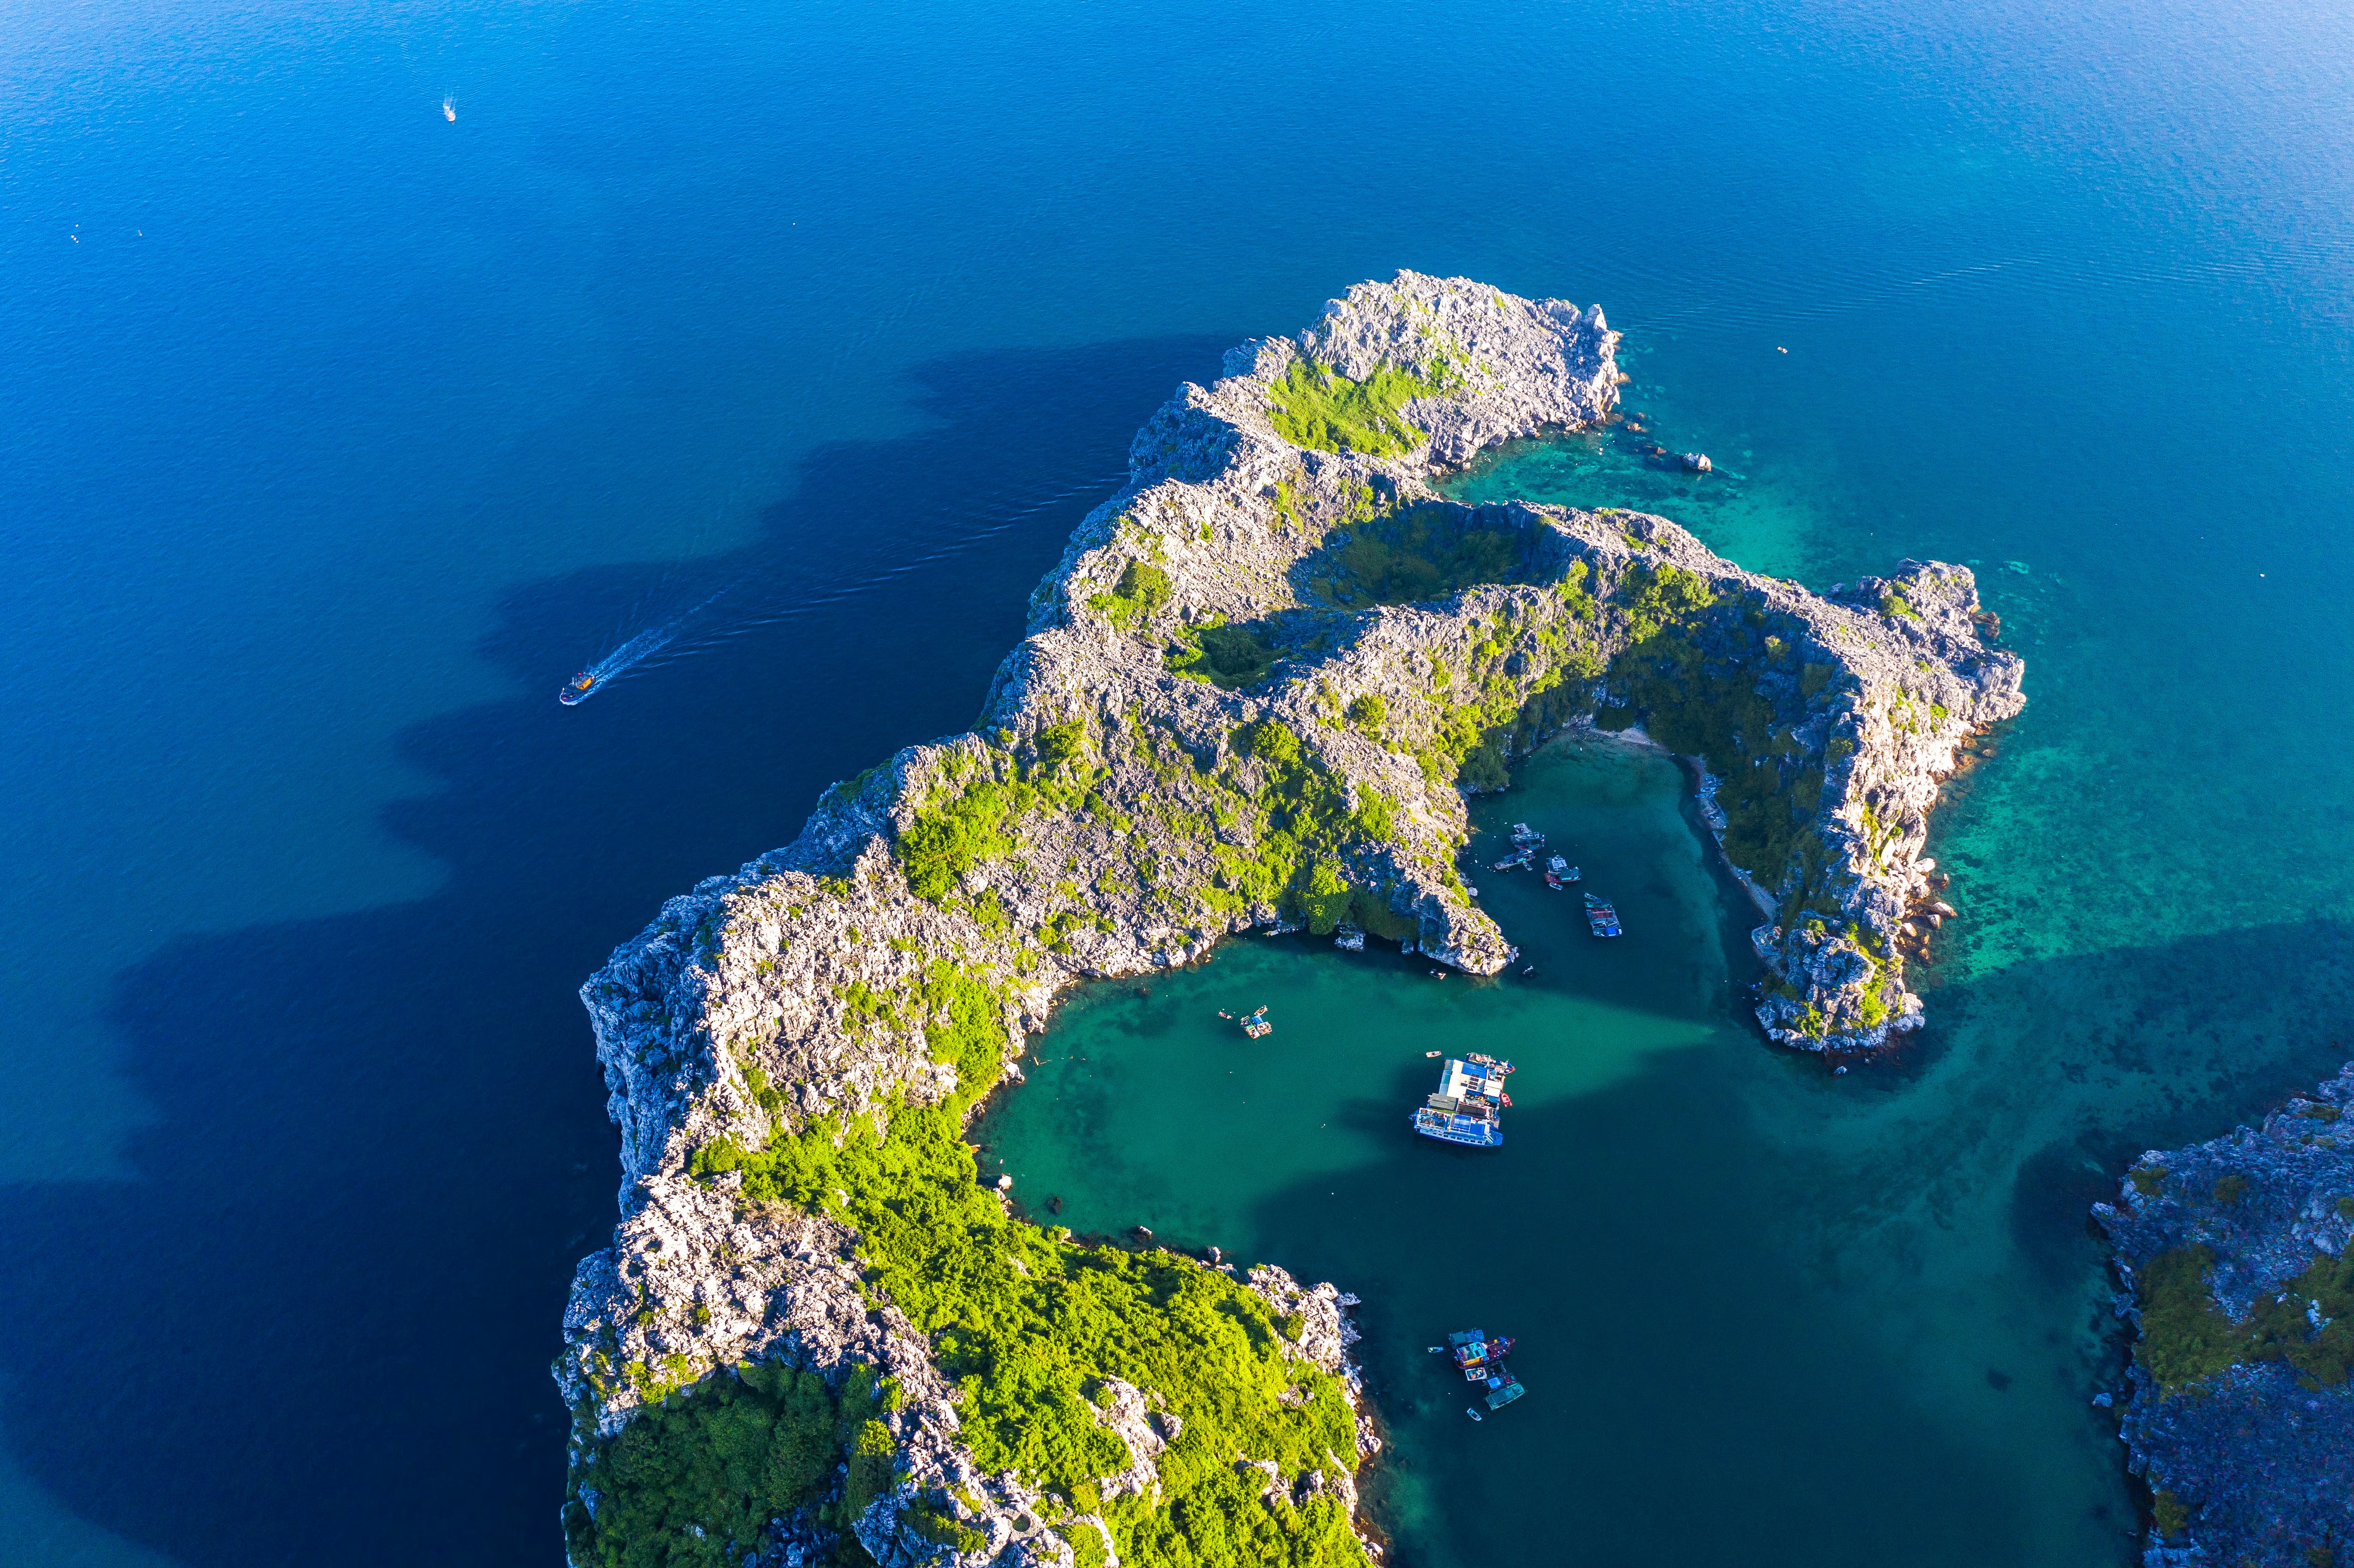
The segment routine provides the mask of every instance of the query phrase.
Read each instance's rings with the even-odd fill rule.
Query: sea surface
[[[1075,995],[988,1128],[1022,1195],[1281,1262],[1365,1296],[1366,1353],[1394,1440],[1373,1480],[1401,1563],[2121,1563],[2137,1505],[2091,1393],[2117,1364],[2086,1207],[2140,1149],[2227,1130],[2354,1053],[2348,581],[2354,580],[2354,14],[2318,4],[1834,0],[1167,6],[1083,0],[973,8],[295,0],[281,6],[0,1],[0,1564],[555,1563],[564,1415],[546,1373],[571,1266],[612,1222],[616,1147],[575,988],[670,895],[790,839],[825,784],[970,720],[1035,583],[1157,403],[1245,335],[1296,330],[1349,282],[1408,267],[1603,306],[1626,336],[1629,405],[1718,471],[1672,479],[1573,441],[1500,453],[1458,489],[1653,508],[1745,565],[1824,586],[1916,556],[1975,562],[2031,699],[1934,823],[1961,919],[1939,940],[1925,1029],[1892,1061],[1841,1076],[1763,1044],[1739,1014],[1746,911],[1711,860],[1671,765],[1626,747],[1559,747],[1477,817],[1545,825],[1618,897],[1630,934],[1605,956],[1526,878],[1481,882],[1539,973],[1488,986],[1298,940],[1235,942],[1196,971]],[[1484,1162],[1405,1136],[1434,1047],[1479,1040],[1520,1063],[1509,1146]],[[1528,1400],[1476,1427],[1424,1348],[1467,1319],[1523,1337]],[[653,655],[573,709],[558,683],[641,636]],[[1278,1032],[1248,1052],[1214,1012],[1266,1001]]]

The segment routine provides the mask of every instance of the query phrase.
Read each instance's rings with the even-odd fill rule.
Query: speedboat
[[[559,694],[559,702],[566,705],[577,705],[590,694],[597,683],[597,678],[591,672],[583,670],[562,688]]]

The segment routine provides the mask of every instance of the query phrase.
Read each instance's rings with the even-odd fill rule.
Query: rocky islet
[[[1182,387],[1136,437],[1128,485],[1089,515],[1031,601],[1028,636],[1003,663],[972,733],[908,748],[827,794],[794,842],[673,900],[583,989],[622,1139],[621,1224],[577,1274],[556,1376],[576,1414],[566,1533],[576,1562],[619,1562],[656,1530],[675,1560],[801,1562],[851,1534],[879,1562],[1013,1562],[1362,1560],[1353,1475],[1372,1441],[1357,1414],[1343,1295],[1284,1275],[1085,1242],[1027,1224],[980,1181],[957,1131],[1068,984],[1194,961],[1224,936],[1294,916],[1325,931],[1347,919],[1473,974],[1502,970],[1513,950],[1456,871],[1467,790],[1501,787],[1512,759],[1570,725],[1643,730],[1699,765],[1708,821],[1763,913],[1754,941],[1773,980],[1759,1021],[1776,1041],[1832,1054],[1875,1049],[1922,1015],[1904,978],[1907,938],[1942,911],[1925,848],[1929,810],[1968,736],[2020,710],[2020,661],[1987,645],[1969,571],[1918,562],[1823,597],[1726,563],[1666,519],[1623,512],[1446,502],[1431,481],[1498,442],[1611,418],[1621,377],[1602,312],[1405,272],[1351,291],[1300,335],[1244,344],[1212,387]],[[783,1463],[784,1418],[752,1398],[781,1366],[821,1377],[842,1457],[817,1477]],[[750,1452],[777,1505],[728,1527],[695,1510]],[[625,1438],[653,1410],[683,1414],[684,1457]],[[1187,1497],[1254,1517],[1215,1541]],[[1210,1349],[1182,1364],[1157,1358],[1175,1322]]]
[[[2148,1484],[2154,1502],[2145,1560],[2153,1568],[2307,1568],[2354,1558],[2354,1139],[2344,1118],[2354,1103],[2354,1063],[2337,1077],[2267,1116],[2264,1124],[2181,1150],[2146,1151],[2123,1181],[2117,1202],[2094,1205],[2122,1286],[2115,1308],[2137,1333],[2126,1392],[2116,1409],[2132,1470]]]

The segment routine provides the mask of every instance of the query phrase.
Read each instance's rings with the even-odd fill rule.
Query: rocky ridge
[[[1432,481],[1500,440],[1608,419],[1617,403],[1616,338],[1598,310],[1518,299],[1470,281],[1405,274],[1352,289],[1300,336],[1243,344],[1213,387],[1183,386],[1136,437],[1129,484],[1089,515],[1032,599],[1027,638],[1003,662],[973,733],[913,747],[827,794],[794,842],[673,900],[583,989],[622,1139],[621,1225],[577,1274],[557,1379],[576,1412],[576,1466],[637,1412],[720,1368],[778,1359],[839,1377],[851,1364],[887,1367],[904,1397],[889,1416],[899,1478],[854,1525],[878,1562],[1063,1562],[1068,1550],[1019,1474],[979,1475],[926,1338],[863,1276],[859,1235],[839,1217],[746,1200],[739,1174],[696,1172],[697,1151],[887,1124],[894,1105],[939,1105],[1013,1065],[1065,986],[1196,960],[1221,937],[1289,917],[1355,921],[1470,973],[1496,974],[1514,951],[1457,874],[1468,789],[1500,785],[1505,763],[1568,725],[1641,726],[1702,764],[1720,840],[1767,916],[1755,941],[1778,984],[1759,1012],[1774,1039],[1829,1052],[1874,1048],[1921,1013],[1903,980],[1903,929],[1933,909],[1926,815],[1967,736],[2019,711],[2020,662],[1979,640],[1975,582],[1964,567],[1914,562],[1828,598],[1735,567],[1661,517],[1522,504],[1469,507],[1443,500]],[[1251,1287],[1312,1328],[1282,1351],[1348,1375],[1340,1293],[1266,1270]],[[940,1059],[940,966],[987,988],[1003,1035],[998,1063]],[[1108,1410],[1140,1485],[1163,1433],[1117,1389]],[[952,1498],[963,1545],[904,1527],[906,1504]]]
[[[2337,1077],[2265,1118],[2264,1125],[2181,1150],[2146,1151],[2122,1183],[2118,1202],[2095,1204],[2094,1218],[2112,1241],[2114,1266],[2126,1288],[2115,1303],[2139,1336],[2119,1421],[2132,1471],[2146,1479],[2157,1502],[2144,1558],[2151,1567],[2298,1568],[2348,1558],[2354,1546],[2354,1287],[2346,1249],[2354,1234],[2354,1134],[2344,1130],[2354,1098],[2354,1063]]]

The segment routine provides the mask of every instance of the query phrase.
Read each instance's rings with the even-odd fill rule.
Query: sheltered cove
[[[1032,599],[1028,637],[1003,662],[973,733],[909,748],[827,794],[794,842],[675,899],[583,988],[622,1138],[621,1224],[577,1272],[556,1375],[575,1416],[565,1530],[574,1563],[822,1563],[851,1537],[881,1563],[1364,1563],[1354,1476],[1373,1442],[1357,1407],[1344,1295],[1264,1266],[1243,1274],[1162,1251],[1086,1245],[1021,1220],[979,1178],[962,1126],[1069,984],[1193,961],[1223,937],[1291,915],[1323,931],[1346,919],[1474,974],[1503,969],[1512,950],[1456,874],[1466,791],[1502,787],[1511,760],[1567,726],[1634,726],[1701,765],[1712,828],[1766,916],[1754,939],[1775,984],[1758,1013],[1772,1039],[1828,1053],[1870,1050],[1919,1020],[1901,940],[1936,889],[1922,853],[1929,808],[1967,736],[2020,710],[2020,661],[1985,645],[1969,571],[1919,562],[1829,599],[1731,566],[1664,518],[1617,512],[1447,503],[1429,481],[1501,440],[1608,419],[1620,381],[1602,312],[1405,272],[1353,290],[1299,336],[1242,344],[1213,387],[1182,387],[1136,437],[1128,486],[1090,514]]]

